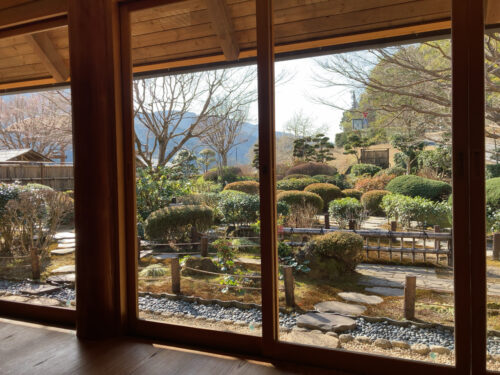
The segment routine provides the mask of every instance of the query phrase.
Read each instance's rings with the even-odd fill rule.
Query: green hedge
[[[224,190],[230,190],[243,192],[249,194],[259,194],[259,183],[255,181],[238,181],[229,184],[225,186]]]
[[[277,196],[278,202],[285,202],[289,207],[298,206],[304,206],[309,205],[315,207],[319,212],[323,207],[323,201],[321,197],[317,194],[309,192],[297,191],[286,191],[281,193]]]
[[[344,189],[346,190],[342,190],[343,197],[347,197],[354,198],[358,200],[360,200],[363,194],[363,192],[359,190],[355,189]]]
[[[372,190],[363,194],[361,198],[361,203],[365,208],[371,215],[380,216],[384,216],[384,211],[380,206],[382,202],[383,197],[388,194],[392,194],[388,191],[384,190]]]
[[[362,176],[366,174],[368,174],[371,176],[375,175],[375,174],[381,170],[382,169],[378,166],[372,164],[368,164],[358,163],[360,164],[356,164],[352,165],[350,173],[355,176]]]
[[[346,176],[343,174],[336,173],[338,174],[332,175],[334,176],[322,175],[317,175],[313,176],[313,178],[322,183],[330,183],[338,187],[342,190],[351,188],[353,186],[346,180]]]
[[[318,182],[316,180],[312,178],[299,178],[297,179],[287,179],[281,180],[277,182],[277,190],[291,191],[294,190],[304,190],[307,186]]]
[[[299,174],[304,174],[309,176],[320,175],[333,175],[337,173],[337,169],[334,167],[324,163],[312,162],[308,162],[306,163],[302,163],[291,168],[286,172],[286,175]]]
[[[212,209],[203,205],[180,205],[178,206],[168,206],[153,212],[147,219],[144,225],[145,234],[147,239],[154,240],[167,240],[177,236],[182,235],[194,224],[198,231],[205,231],[214,223],[214,213]]]
[[[340,189],[336,186],[332,184],[324,183],[315,183],[307,186],[304,190],[306,192],[310,192],[314,193],[318,195],[322,198],[323,202],[323,210],[327,211],[330,201],[342,197],[342,193]]]
[[[389,175],[400,176],[406,174],[406,169],[401,167],[396,166],[388,168],[384,169],[383,169],[376,173],[375,176],[385,175]]]
[[[492,210],[496,210],[500,209],[500,177],[497,177],[486,180],[486,205]]]
[[[283,180],[291,179],[306,178],[310,178],[310,176],[305,174],[291,174],[284,177],[283,176]]]
[[[400,176],[393,179],[386,185],[386,190],[396,194],[400,194],[412,197],[418,196],[436,201],[446,199],[451,194],[452,186],[444,182],[429,179],[413,175],[403,175],[405,176]]]
[[[500,177],[500,164],[488,164],[490,165],[486,165],[486,178],[490,179],[493,178]]]
[[[236,181],[242,176],[242,172],[241,168],[232,166],[234,167],[224,167],[223,169],[221,181],[229,183]],[[215,182],[219,180],[219,175],[218,170],[215,168],[211,169],[203,175],[204,181],[210,181]]]

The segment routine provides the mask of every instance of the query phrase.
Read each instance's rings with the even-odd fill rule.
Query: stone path
[[[342,292],[337,294],[342,298],[347,301],[366,304],[373,305],[379,304],[383,302],[383,299],[381,297],[373,295],[366,295],[361,293],[349,292]]]
[[[76,247],[75,238],[75,232],[58,232],[54,237],[58,242],[58,248],[51,251],[51,255],[65,255],[70,254],[75,252],[75,245]]]
[[[404,288],[405,280],[406,276],[417,276],[417,288],[447,292],[453,292],[453,278],[438,278],[434,268],[426,267],[403,266],[387,265],[365,264],[360,264],[356,269],[357,272],[363,275],[359,283],[371,287],[389,287]],[[488,295],[500,296],[500,284],[488,282]]]
[[[343,316],[331,313],[323,313],[311,312],[299,316],[297,319],[297,326],[299,327],[311,329],[318,329],[322,331],[326,331],[341,332],[352,329],[356,328],[356,321],[348,317]]]
[[[335,301],[326,301],[318,303],[314,307],[318,312],[334,313],[344,315],[358,316],[364,313],[367,307],[355,304],[351,304]]]

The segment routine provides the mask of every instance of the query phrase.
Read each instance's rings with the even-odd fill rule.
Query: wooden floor
[[[73,330],[50,327],[0,318],[0,375],[11,374],[94,374],[194,374],[198,375],[213,374],[235,374],[239,375],[260,374],[272,375],[283,374],[323,374],[327,373],[318,369],[298,368],[283,364],[278,368],[269,363],[223,355],[203,352],[170,346],[160,345],[131,338],[92,342],[78,340]]]

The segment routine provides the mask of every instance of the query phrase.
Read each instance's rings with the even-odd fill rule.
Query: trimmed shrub
[[[406,169],[398,166],[394,166],[389,168],[383,169],[376,173],[375,176],[385,175],[389,175],[400,176],[406,174]]]
[[[152,240],[168,240],[180,235],[184,235],[192,225],[196,226],[198,231],[205,231],[214,223],[214,213],[212,209],[203,205],[180,205],[178,206],[168,206],[153,212],[146,221],[144,226],[146,238]]]
[[[362,176],[367,174],[371,176],[373,176],[382,169],[377,165],[360,163],[358,164],[354,164],[351,168],[350,173],[355,176]]]
[[[337,186],[338,187],[342,190],[351,188],[352,187],[350,183],[346,180],[346,176],[338,173],[332,176],[324,175],[317,175],[313,176],[313,178],[322,183],[330,183]]]
[[[167,275],[168,272],[167,269],[160,264],[151,264],[139,272],[139,276],[144,277],[161,277]]]
[[[372,177],[362,178],[357,181],[355,185],[355,189],[365,192],[372,190],[384,190],[387,185],[390,181],[397,176],[391,175],[380,175]]]
[[[500,209],[500,177],[489,179],[486,182],[486,205],[492,210],[496,210]]]
[[[279,202],[284,202],[290,206],[291,208],[295,206],[304,206],[308,205],[313,207],[319,211],[323,208],[323,201],[321,197],[317,194],[311,192],[295,191],[286,191],[279,194],[277,198]]]
[[[305,253],[305,259],[309,261],[310,276],[315,279],[333,279],[343,276],[347,273],[352,273],[363,258],[363,240],[361,236],[355,233],[343,232],[332,232],[327,234],[317,237],[306,246]]]
[[[302,163],[295,166],[291,168],[287,171],[286,175],[299,174],[304,174],[309,176],[320,175],[333,175],[337,173],[337,169],[334,167],[324,163],[314,162],[305,162],[307,163]]]
[[[229,183],[236,181],[242,176],[242,172],[241,168],[232,166],[233,167],[224,167],[222,174],[221,181]],[[203,175],[204,180],[207,181],[217,182],[220,178],[218,171],[215,167],[214,169],[211,169]]]
[[[220,199],[220,195],[216,193],[202,193],[198,194],[193,194],[182,196],[177,199],[177,202],[186,205],[205,205],[213,208],[217,206]]]
[[[394,178],[387,185],[385,189],[395,194],[400,194],[412,197],[418,196],[436,201],[446,199],[451,193],[452,189],[451,185],[441,181],[432,180],[413,175],[405,175]]]
[[[223,220],[225,223],[234,225],[239,224],[252,223],[256,221],[259,216],[259,210],[260,204],[258,195],[252,195],[237,191],[229,190],[225,190],[220,194],[221,198],[219,204],[219,209],[223,216]]]
[[[277,189],[280,190],[290,191],[293,190],[304,190],[307,186],[318,182],[315,179],[311,178],[299,178],[297,179],[285,179],[277,182]]]
[[[493,178],[500,177],[500,164],[488,164],[490,165],[486,165],[486,178],[489,179]]]
[[[355,189],[344,189],[346,190],[342,190],[343,197],[349,197],[354,198],[358,200],[360,200],[363,193],[362,191]]]
[[[336,220],[340,228],[348,228],[349,220],[355,220],[359,225],[364,218],[364,210],[362,205],[357,199],[348,197],[350,198],[343,198],[335,200],[330,202],[329,207],[329,213],[332,218]]]
[[[423,228],[432,225],[439,225],[442,227],[449,227],[451,224],[450,220],[451,214],[451,206],[446,202],[437,202],[420,197],[410,197],[399,194],[388,194],[383,197],[380,207],[386,212],[388,219],[392,218],[400,222],[405,228],[411,228],[411,221],[416,221],[418,226]]]
[[[307,186],[303,191],[314,193],[318,195],[322,198],[323,202],[323,210],[327,211],[329,202],[335,199],[342,197],[342,193],[340,189],[336,186],[332,184],[324,183],[315,183]]]
[[[282,178],[285,180],[290,179],[306,178],[310,178],[310,176],[303,174],[290,174],[292,175],[288,175]]]
[[[382,202],[383,197],[388,194],[392,194],[388,191],[384,190],[372,190],[363,194],[361,198],[361,203],[368,212],[369,213],[376,216],[383,216],[384,212],[380,206]]]
[[[249,194],[259,194],[259,183],[255,181],[237,181],[239,182],[234,182],[229,184],[225,186],[224,190],[230,190],[243,192]]]
[[[34,183],[27,183],[29,184],[25,185],[25,189],[32,191],[33,190],[48,190],[52,191],[54,189],[50,187],[42,184]]]

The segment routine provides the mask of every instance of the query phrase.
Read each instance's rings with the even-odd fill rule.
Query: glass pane
[[[261,302],[259,192],[258,172],[252,153],[258,136],[256,66],[251,65],[227,68],[200,68],[187,72],[180,71],[135,78],[133,82],[135,121],[137,216],[140,250],[138,278],[140,318],[181,325],[253,335],[261,335]],[[255,24],[255,2],[238,3],[228,2],[229,18],[219,14],[220,9],[212,8],[216,2],[181,2],[137,12],[132,15],[133,60],[138,73],[161,66],[174,67],[192,64],[234,60],[245,53],[246,47],[239,17],[244,15],[247,23]],[[221,29],[231,34],[222,40],[220,36]],[[192,60],[178,60],[188,57]]]
[[[432,8],[436,6],[449,18],[449,2],[428,2],[418,9],[397,2],[384,4],[385,12],[377,5],[354,0],[345,8],[332,1],[287,8],[278,0],[275,11],[277,51],[288,48],[288,61],[276,62],[276,69],[288,71],[294,79],[276,83],[278,209],[280,213],[278,254],[280,262],[280,307],[287,317],[280,327],[280,340],[332,349],[336,348],[437,363],[454,365],[454,303],[451,222],[451,43],[448,37],[341,53],[309,50],[308,57],[300,57],[299,50],[294,53],[292,40],[306,40],[300,45],[321,46],[328,50],[328,45],[369,39],[371,34],[361,34],[365,30],[389,22],[394,29],[386,32],[394,36],[403,31],[395,27],[405,25],[411,19],[433,19]],[[317,36],[331,37],[324,42]],[[344,33],[359,33],[351,37]]]
[[[73,157],[71,111],[71,93],[68,87],[0,96],[0,299],[38,305],[75,308],[75,240],[73,194]],[[69,60],[67,27],[26,36],[1,39],[0,49],[4,49],[0,86],[9,80],[23,81],[41,78],[58,82],[66,80],[69,73]],[[39,44],[45,47],[51,45],[54,49],[53,59],[59,60],[58,73],[51,69],[36,47]],[[15,69],[8,65],[9,61],[16,65]]]
[[[500,160],[500,144],[498,139],[500,132],[497,116],[500,106],[500,98],[498,94],[498,75],[497,70],[500,59],[500,35],[496,26],[500,20],[499,14],[500,8],[496,2],[490,2],[487,9],[485,39],[485,116],[486,178],[486,197],[487,247],[486,251],[487,261],[487,328],[488,332],[487,339],[487,369],[500,372],[500,319],[499,315],[500,303],[500,208],[495,197],[500,189],[500,168],[498,164]]]

